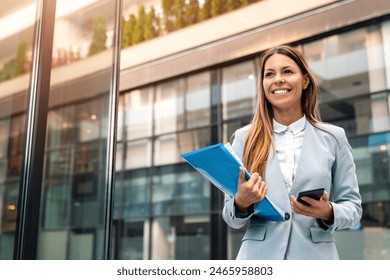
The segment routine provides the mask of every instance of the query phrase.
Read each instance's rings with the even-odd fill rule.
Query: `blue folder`
[[[233,197],[237,191],[237,186],[239,175],[239,167],[243,165],[240,162],[222,143],[209,146],[182,154],[179,155],[214,185],[227,195]],[[273,203],[266,196],[263,200],[256,203],[254,209],[255,214],[267,220],[274,221],[285,221],[283,212]],[[245,169],[245,176],[247,180],[250,178],[250,174]]]

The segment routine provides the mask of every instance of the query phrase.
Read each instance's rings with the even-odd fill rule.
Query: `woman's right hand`
[[[234,198],[234,202],[237,212],[247,212],[250,206],[255,203],[262,200],[265,196],[267,192],[267,188],[261,176],[257,172],[253,173],[248,181],[245,178],[245,171],[243,167],[240,167],[240,173],[239,175],[237,192]]]

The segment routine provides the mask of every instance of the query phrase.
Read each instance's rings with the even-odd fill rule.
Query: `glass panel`
[[[69,201],[71,197],[71,181],[72,167],[69,163],[69,158],[72,157],[72,148],[60,149],[49,152],[46,157],[46,171],[45,176],[46,180],[45,182],[46,188],[44,200],[44,213],[46,213],[44,217],[42,217],[44,227],[48,229],[56,229],[63,228],[70,225],[71,206],[70,206]]]
[[[374,26],[332,36],[303,46],[304,54],[310,67],[317,79],[320,90],[320,103],[357,96],[385,89],[383,49],[379,29]]]
[[[372,123],[371,119],[372,113],[370,104],[371,100],[370,96],[363,96],[359,98],[345,99],[337,101],[329,102],[320,104],[321,117],[323,121],[335,124],[340,126],[344,128],[346,132],[347,136],[364,135],[368,133],[372,128]]]
[[[329,122],[340,126],[345,129],[347,136],[364,135],[369,133],[385,131],[389,129],[389,114],[388,109],[389,107],[387,93],[378,93],[378,94],[362,96],[355,98],[344,99],[336,101],[321,103],[320,106],[321,117],[323,121]]]
[[[363,226],[384,226],[388,227],[390,223],[390,211],[388,208],[388,202],[390,199],[390,190],[388,186],[390,178],[390,133],[385,131],[384,133],[372,134],[368,136],[353,138],[350,142],[354,150],[354,156],[361,195],[363,200],[363,215],[362,222]]]
[[[140,138],[150,136],[152,132],[152,115],[153,109],[152,105],[153,99],[153,87],[148,87],[150,88],[146,88],[132,91],[124,95],[125,101],[125,119],[126,139],[131,140]]]
[[[64,146],[72,144],[74,140],[75,135],[75,131],[74,127],[75,123],[75,118],[76,110],[75,106],[71,106],[67,107],[54,110],[50,111],[48,115],[48,121],[47,125],[49,133],[47,139],[47,146],[51,148],[61,148]]]
[[[152,147],[151,143],[149,139],[144,139],[146,140],[142,140],[130,142],[127,143],[126,157],[125,159],[126,169],[131,169],[143,167],[151,166],[152,154]]]
[[[57,0],[53,48],[53,63],[49,101],[49,110],[47,132],[47,147],[45,157],[45,171],[42,199],[41,227],[39,234],[38,257],[42,259],[103,259],[105,206],[107,193],[105,189],[107,137],[107,128],[109,97],[112,73],[113,57],[112,38],[114,30],[116,1],[73,2]],[[53,239],[59,246],[57,252],[53,253],[48,249]]]
[[[372,127],[370,131],[373,132],[379,132],[389,130],[389,113],[388,109],[389,107],[388,102],[387,93],[379,93],[371,96],[372,119]]]
[[[101,98],[99,98],[92,101],[78,105],[76,108],[76,118],[78,130],[77,129],[78,135],[78,142],[82,143],[83,142],[88,142],[99,139],[103,136],[102,133],[105,133],[100,129],[103,125],[103,112],[102,110],[104,105]]]
[[[233,121],[229,121],[229,122],[223,124],[223,137],[222,139],[223,143],[227,143],[228,142],[232,143],[232,142],[234,139],[234,133],[237,129],[241,128],[246,125],[250,123],[251,117],[252,116],[248,116]]]
[[[148,176],[149,172],[147,169],[142,169],[118,174],[115,186],[114,209],[114,228],[115,232],[114,239],[115,246],[114,259],[148,259],[149,232],[148,227],[149,223],[146,221],[139,221],[140,217],[146,217],[149,212],[149,187],[150,177]]]
[[[124,154],[123,156],[124,150],[123,143],[117,143],[116,150],[116,156],[115,161],[116,159],[115,170],[118,171],[123,170],[123,161]]]
[[[124,95],[120,95],[119,98],[118,105],[118,109],[117,128],[117,141],[118,143],[122,141],[123,141],[124,124],[125,116],[125,112],[126,106],[125,101],[125,97]]]
[[[389,20],[382,23],[382,31],[384,59],[386,78],[386,88],[390,90],[390,22]]]
[[[168,82],[157,85],[156,90],[156,100],[154,106],[155,113],[154,118],[154,128],[155,134],[159,134],[163,133],[172,132],[183,129],[184,127],[184,79],[180,79]]]
[[[223,116],[223,120],[226,120],[239,117],[241,116],[252,115],[255,107],[257,94],[256,81],[255,66],[254,61],[249,61],[227,67],[222,69],[222,96]]]
[[[149,174],[148,170],[144,169],[124,173],[123,186],[120,191],[121,196],[119,201],[117,201],[116,205],[121,205],[119,217],[126,219],[134,217],[143,217],[149,214],[149,197],[150,181]]]
[[[191,128],[208,125],[210,124],[210,87],[211,89],[210,80],[210,73],[207,72],[187,77],[187,89],[185,105],[186,111],[186,122],[187,128]]]
[[[189,216],[169,217],[157,218],[152,221],[152,254],[151,258],[157,260],[165,259],[186,260],[194,259],[193,260],[210,259],[210,241],[209,216],[205,216]]]
[[[148,240],[147,236],[149,231],[147,230],[149,223],[145,221],[126,221],[122,227],[120,233],[120,238],[118,244],[119,250],[117,254],[117,259],[124,260],[140,260],[147,259],[147,252],[148,254],[147,244],[144,239]]]
[[[245,233],[246,229],[246,227],[239,229],[235,229],[228,227],[227,238],[227,243],[228,248],[227,257],[228,260],[235,260],[239,251],[241,245],[242,239]]]
[[[203,213],[209,211],[210,207],[210,190],[211,186],[209,182],[205,179],[196,171],[192,167],[187,164],[180,165],[166,166],[157,169],[154,176],[152,178],[153,183],[152,190],[153,215],[171,214],[176,215],[182,213]]]
[[[32,49],[35,19],[36,15],[36,1],[32,0],[24,1],[4,1],[8,4],[1,4],[0,15],[0,115],[0,259],[13,259],[15,229],[16,225],[17,208],[22,161],[24,150],[25,126],[25,117],[27,105],[27,94],[29,86],[31,59],[32,61]]]
[[[186,152],[206,146],[210,144],[210,135],[209,128],[203,129],[183,132],[176,134],[172,134],[166,135],[159,137],[155,140],[154,147],[154,165],[159,165],[175,163],[184,161],[180,158],[180,154]]]

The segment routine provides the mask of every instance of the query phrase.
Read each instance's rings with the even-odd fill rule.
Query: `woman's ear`
[[[309,76],[306,74],[305,76],[304,74],[303,85],[303,89],[306,89],[308,86],[310,82]]]

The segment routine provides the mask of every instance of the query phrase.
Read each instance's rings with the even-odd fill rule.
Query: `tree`
[[[212,0],[211,3],[211,16],[214,17],[222,14],[226,12],[226,0]]]
[[[16,65],[16,61],[15,59],[11,59],[3,65],[3,69],[0,73],[0,81],[1,81],[14,78],[15,76]]]
[[[137,19],[135,15],[134,14],[130,14],[128,21],[128,25],[127,29],[128,31],[127,35],[129,39],[129,46],[133,45],[134,43],[134,37],[135,29],[137,21]]]
[[[175,0],[162,0],[163,15],[163,19],[164,29],[168,32],[170,32],[174,30],[174,14],[175,10],[174,8]]]
[[[106,49],[106,44],[107,36],[106,32],[107,32],[106,28],[106,24],[104,18],[100,16],[98,16],[93,20],[92,27],[93,36],[92,34],[92,41],[89,50],[89,56],[96,54]]]
[[[121,47],[124,48],[128,47],[130,44],[130,39],[128,35],[129,31],[128,29],[129,27],[128,25],[129,23],[130,22],[123,17],[122,18],[122,36]]]
[[[133,43],[136,44],[144,41],[145,39],[144,34],[146,18],[146,13],[144,5],[141,5],[138,11],[138,15],[135,26],[133,38]]]
[[[200,12],[200,20],[204,20],[208,19],[212,17],[211,12],[211,4],[212,0],[205,0]]]
[[[156,14],[154,7],[152,6],[146,16],[145,25],[145,30],[144,34],[145,40],[148,40],[159,36],[160,32],[160,22],[159,18]]]
[[[186,26],[185,15],[185,2],[181,0],[175,0],[174,7],[174,14],[175,18],[174,25],[175,30],[182,28]]]
[[[130,14],[129,19],[127,20],[123,19],[122,30],[122,48],[125,48],[130,46],[133,45],[133,36],[136,22],[136,18],[134,14]]]
[[[187,23],[187,25],[191,25],[197,23],[199,20],[200,13],[200,9],[198,0],[190,0],[190,1],[185,11],[185,16]]]
[[[23,41],[19,43],[17,50],[15,65],[15,76],[18,76],[23,74],[27,72],[25,68],[26,58],[27,53],[27,49],[28,47],[26,42],[24,41]]]

